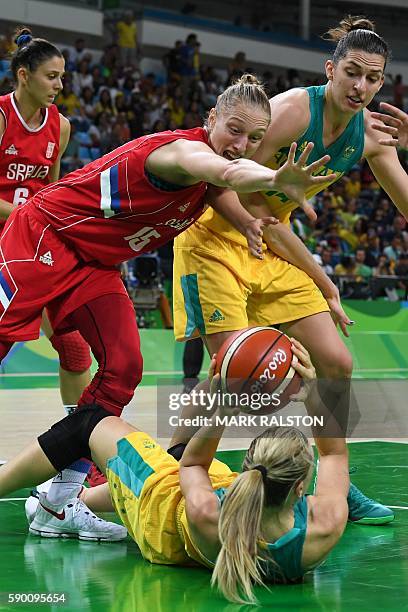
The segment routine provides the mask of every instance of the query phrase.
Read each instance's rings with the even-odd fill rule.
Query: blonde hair
[[[333,56],[333,62],[336,63],[346,56],[349,50],[359,49],[369,53],[382,55],[385,61],[384,67],[391,56],[391,52],[387,43],[383,38],[376,33],[374,22],[362,15],[357,16],[347,15],[341,21],[339,25],[333,28],[329,29],[323,38],[337,43]]]
[[[253,583],[264,585],[260,563],[265,560],[265,552],[259,549],[258,540],[263,538],[261,524],[264,507],[282,507],[297,484],[307,477],[314,462],[306,437],[297,428],[277,427],[268,429],[252,441],[244,460],[241,473],[228,489],[221,510],[219,521],[219,536],[221,547],[213,572],[211,584],[218,586],[223,595],[229,600],[236,603],[257,603],[253,590]],[[273,562],[269,556],[268,563]],[[278,572],[280,567],[275,563]]]
[[[223,93],[218,96],[215,108],[216,114],[231,112],[234,107],[241,104],[248,106],[253,106],[262,108],[270,120],[271,116],[270,104],[267,95],[261,82],[253,74],[245,73],[235,82],[225,89]]]

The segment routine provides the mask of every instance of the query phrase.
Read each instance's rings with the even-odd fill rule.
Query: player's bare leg
[[[283,332],[299,340],[308,351],[315,367],[318,379],[318,384],[310,395],[307,402],[308,412],[315,414],[325,414],[330,413],[335,420],[335,428],[339,427],[343,437],[346,437],[349,418],[351,393],[352,357],[339,335],[331,316],[327,311],[280,325]],[[394,514],[390,509],[368,498],[351,483],[348,499],[350,521],[375,525],[387,523],[393,520]],[[326,446],[336,445],[336,437],[329,437],[335,433],[328,431],[326,435]]]

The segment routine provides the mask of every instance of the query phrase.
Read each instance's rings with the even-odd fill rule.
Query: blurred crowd
[[[131,12],[126,12],[121,19],[106,21],[113,40],[104,48],[102,55],[95,59],[82,38],[77,39],[72,49],[63,49],[66,65],[63,89],[56,101],[59,111],[69,118],[71,125],[71,138],[61,164],[63,175],[79,167],[134,138],[154,132],[200,126],[208,111],[215,103],[218,95],[236,78],[251,68],[244,52],[237,52],[223,72],[203,63],[200,54],[201,46],[196,34],[190,33],[184,41],[179,40],[163,55],[163,69],[160,74],[144,73],[140,70],[141,50],[138,43],[136,22]],[[390,299],[406,298],[407,285],[405,280],[373,284],[373,279],[396,276],[408,277],[408,231],[406,222],[379,187],[365,161],[322,194],[316,196],[314,204],[319,218],[312,228],[301,214],[294,214],[293,229],[304,241],[328,274],[338,277],[341,290],[346,297],[376,297],[383,294]],[[268,95],[272,96],[296,86],[318,84],[325,81],[304,81],[294,69],[278,75],[268,70],[261,75]],[[10,91],[13,86],[8,70],[7,55],[13,51],[12,35],[5,35],[0,40],[0,94]],[[399,76],[393,82],[393,102],[403,107],[404,86]],[[162,254],[165,274],[171,276],[171,248],[165,247]]]

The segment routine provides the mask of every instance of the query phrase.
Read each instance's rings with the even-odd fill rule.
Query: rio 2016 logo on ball
[[[221,374],[221,392],[249,396],[271,396],[271,401],[255,411],[258,415],[268,414],[277,409],[283,408],[290,400],[290,396],[298,393],[301,385],[301,378],[292,367],[293,354],[291,348],[291,341],[285,334],[276,329],[268,327],[253,327],[233,333],[221,347],[217,355],[215,372]],[[250,406],[241,406],[244,411],[252,412]]]

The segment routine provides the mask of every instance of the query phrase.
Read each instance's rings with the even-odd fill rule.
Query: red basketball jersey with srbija
[[[16,205],[24,204],[31,197],[49,183],[49,177],[50,169],[56,161],[58,156],[60,139],[60,116],[55,104],[44,110],[44,116],[41,125],[37,128],[30,128],[24,120],[19,111],[15,99],[14,92],[0,97],[0,111],[5,121],[5,130],[0,141],[0,198]],[[0,232],[5,221],[0,220]]]
[[[75,171],[56,183],[51,184],[36,195],[28,204],[30,215],[51,226],[62,241],[70,247],[86,262],[98,262],[107,266],[111,266],[157,248],[170,240],[190,225],[202,214],[204,197],[208,185],[203,181],[190,186],[179,188],[175,185],[165,184],[158,178],[147,173],[145,167],[146,158],[156,149],[179,139],[208,143],[207,133],[202,127],[189,130],[168,131],[141,137],[124,145],[82,168]]]

